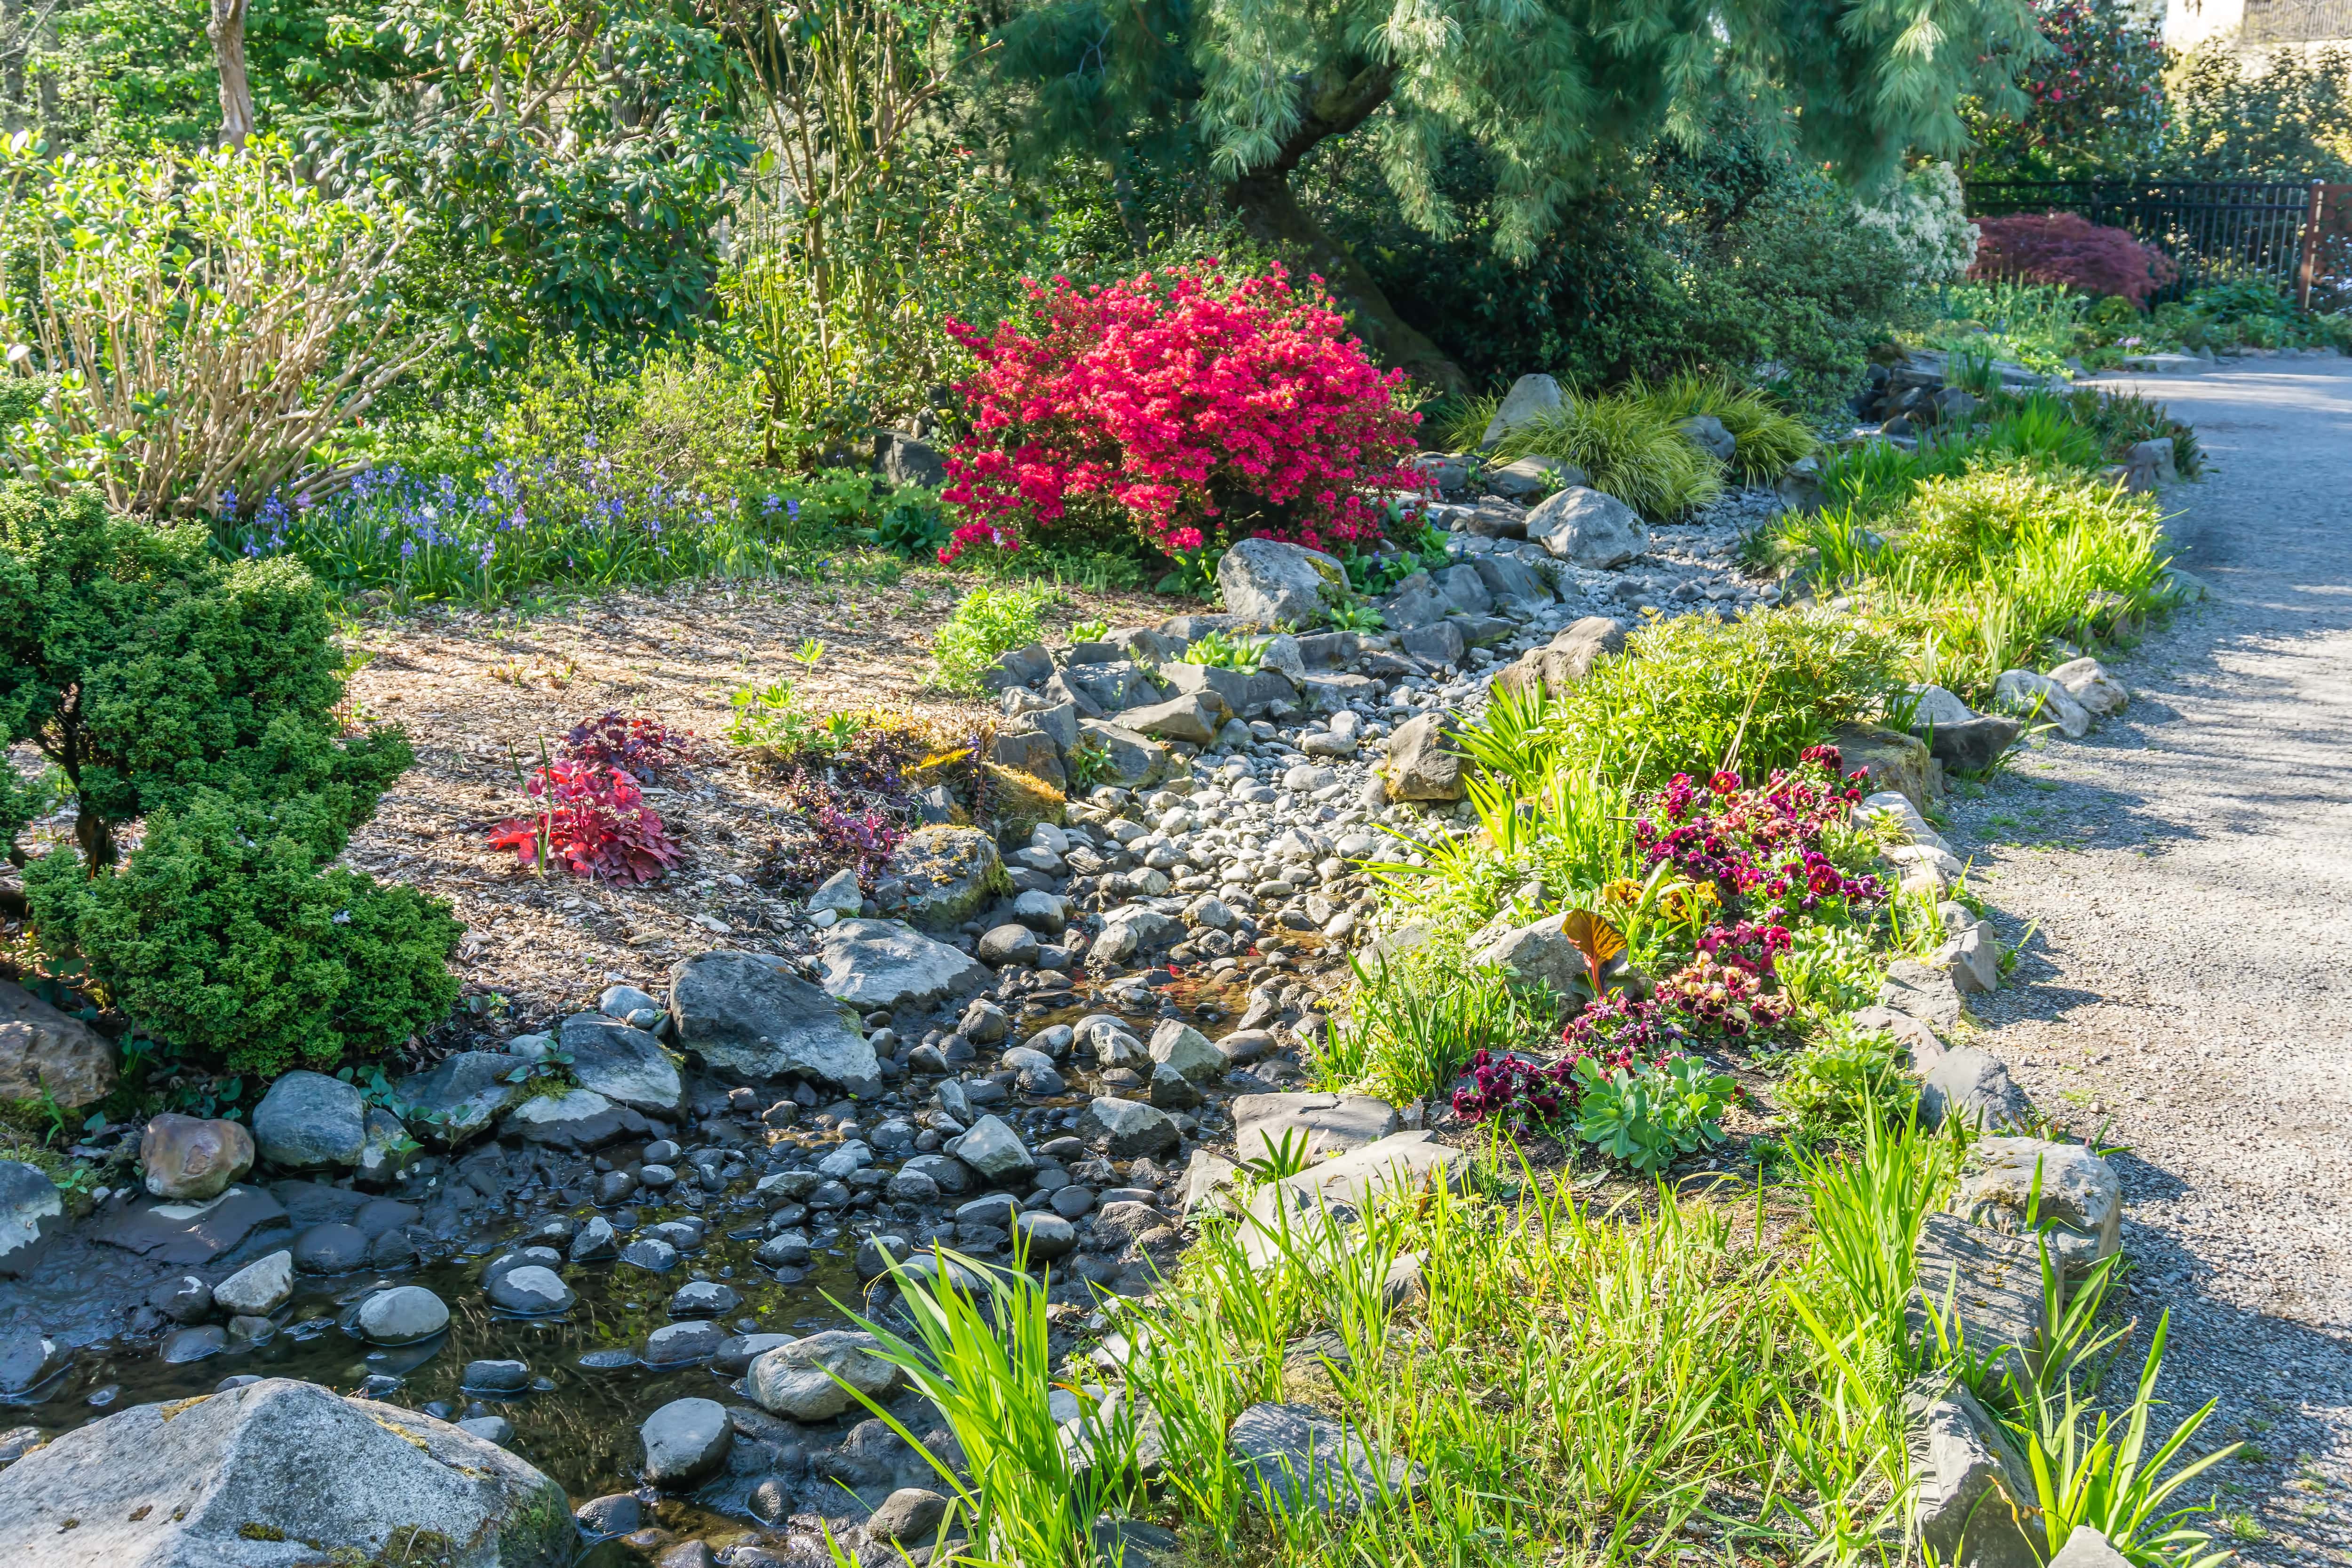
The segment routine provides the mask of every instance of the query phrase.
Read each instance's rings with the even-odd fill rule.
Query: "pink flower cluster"
[[[1379,371],[1354,338],[1318,278],[1298,289],[1279,266],[1260,276],[1231,278],[1211,259],[1083,290],[1064,278],[1029,286],[1030,308],[985,334],[960,321],[948,328],[982,362],[979,373],[959,388],[971,410],[975,432],[949,457],[946,499],[967,518],[940,553],[943,563],[976,542],[1017,549],[1024,527],[1046,531],[1116,521],[1171,554],[1199,550],[1213,538],[1250,532],[1325,548],[1377,542],[1382,519],[1370,491],[1412,486],[1397,461],[1412,449],[1418,416],[1396,404],[1403,373]]]

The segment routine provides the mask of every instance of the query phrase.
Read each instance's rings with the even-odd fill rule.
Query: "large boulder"
[[[1089,717],[1078,722],[1080,741],[1097,759],[1098,782],[1139,790],[1158,783],[1168,775],[1171,754],[1166,745],[1125,726]]]
[[[90,1026],[55,1008],[15,984],[0,982],[0,1100],[40,1100],[45,1092],[65,1108],[81,1107],[104,1099],[117,1085],[113,1044]]]
[[[752,1362],[744,1378],[744,1391],[769,1413],[804,1422],[826,1421],[851,1409],[857,1403],[851,1389],[878,1400],[898,1387],[902,1374],[898,1367],[879,1356],[880,1342],[868,1333],[829,1330],[765,1352]]]
[[[201,1202],[215,1198],[250,1170],[257,1152],[251,1134],[241,1123],[215,1119],[200,1119],[164,1111],[150,1119],[142,1135],[140,1156],[147,1191],[156,1197],[180,1201]]]
[[[2064,689],[2086,711],[2102,718],[2121,711],[2128,703],[2128,689],[2095,658],[2084,657],[2061,664],[2047,672],[2048,678]]]
[[[1950,1049],[1926,1075],[1921,1085],[1919,1110],[1921,1123],[1934,1130],[1951,1118],[1987,1132],[2020,1131],[2032,1124],[2034,1108],[1998,1058],[1971,1046]]]
[[[2022,721],[2001,714],[1976,715],[1956,723],[1928,724],[1915,721],[1911,732],[1926,741],[1932,757],[1949,772],[1964,774],[1979,773],[1991,767],[2024,732]]]
[[[1481,449],[1491,449],[1500,444],[1510,430],[1529,423],[1546,414],[1558,410],[1563,404],[1562,389],[1552,376],[1539,373],[1522,375],[1507,390],[1482,437]]]
[[[393,1089],[397,1100],[411,1110],[429,1113],[414,1119],[422,1140],[455,1147],[488,1131],[498,1117],[523,1095],[522,1086],[507,1081],[522,1064],[506,1052],[469,1051],[457,1053],[423,1073],[399,1080]]]
[[[1585,616],[1561,630],[1545,647],[1530,650],[1497,676],[1496,685],[1520,696],[1538,687],[1559,692],[1584,679],[1601,657],[1621,652],[1630,630],[1623,622],[1606,616]]]
[[[1295,544],[1257,538],[1240,540],[1229,547],[1220,560],[1217,577],[1226,611],[1245,621],[1270,625],[1283,621],[1307,627],[1325,618],[1328,599],[1347,595],[1349,584],[1344,567],[1331,555]]]
[[[2123,1198],[2117,1178],[2108,1163],[2082,1145],[2017,1136],[1984,1136],[1972,1142],[1962,1161],[1960,1184],[1951,1210],[1974,1224],[2018,1237],[2039,1231],[2047,1238],[2053,1258],[2072,1279],[2081,1279],[2101,1260],[2119,1251]]]
[[[1243,1160],[1259,1160],[1279,1152],[1286,1145],[1322,1158],[1364,1147],[1398,1132],[1402,1122],[1397,1108],[1373,1097],[1328,1093],[1274,1093],[1240,1095],[1231,1102],[1236,1155]]]
[[[1211,690],[1178,696],[1161,702],[1132,709],[1121,715],[1126,725],[1139,733],[1154,739],[1207,746],[1232,714],[1224,700]]]
[[[865,1084],[878,1074],[877,1056],[858,1027],[858,1015],[818,986],[799,977],[783,960],[761,954],[720,949],[682,962],[671,973],[669,1005],[677,1041],[683,1049],[699,1055],[707,1070],[728,1081],[756,1083],[791,1076],[835,1084]]]
[[[1551,496],[1530,511],[1526,521],[1528,539],[1542,545],[1553,556],[1586,569],[1612,569],[1625,564],[1646,551],[1649,542],[1646,526],[1634,510],[1614,497],[1586,487],[1570,487]]]
[[[1281,1256],[1287,1247],[1318,1244],[1328,1234],[1325,1218],[1340,1223],[1370,1208],[1381,1196],[1422,1192],[1441,1182],[1454,1187],[1468,1172],[1467,1152],[1440,1143],[1428,1131],[1400,1131],[1328,1160],[1307,1171],[1258,1187],[1247,1205],[1242,1238],[1244,1253],[1255,1263],[1264,1265]]]
[[[1372,1447],[1347,1425],[1310,1406],[1260,1404],[1243,1411],[1228,1432],[1228,1447],[1243,1476],[1244,1501],[1273,1512],[1357,1513],[1365,1508],[1401,1503],[1421,1479],[1421,1467]]]
[[[910,833],[890,858],[886,874],[903,885],[904,917],[914,924],[933,929],[951,929],[969,920],[1009,885],[993,837],[978,828],[935,823]]]
[[[560,1568],[575,1555],[579,1543],[562,1488],[517,1456],[455,1426],[394,1405],[341,1396],[314,1384],[271,1378],[192,1401],[140,1405],[60,1436],[0,1471],[0,1541],[18,1542],[45,1568],[268,1568],[349,1554],[356,1561],[409,1561],[425,1542],[446,1542],[467,1568]]]
[[[26,1163],[0,1160],[0,1279],[22,1277],[38,1261],[47,1238],[65,1224],[61,1194],[47,1174]]]
[[[823,990],[862,1014],[877,1010],[897,1011],[927,1006],[949,996],[984,988],[992,983],[989,971],[971,956],[892,921],[855,920],[840,921],[824,933],[820,952],[824,968]]]
[[[1885,727],[1865,723],[1850,723],[1838,726],[1832,735],[1846,773],[1860,772],[1867,775],[1866,792],[1893,790],[1901,794],[1922,810],[1941,794],[1939,773],[1926,744],[1916,737]]]
[[[1229,1068],[1223,1054],[1199,1030],[1176,1019],[1164,1019],[1155,1028],[1148,1047],[1150,1058],[1156,1064],[1169,1067],[1182,1078],[1196,1084],[1207,1084],[1222,1078]]]
[[[273,1166],[290,1170],[357,1165],[366,1143],[365,1100],[357,1087],[321,1074],[299,1070],[285,1074],[274,1082],[252,1115],[252,1131],[260,1158]]]
[[[1530,565],[1513,555],[1497,554],[1475,557],[1470,563],[1483,583],[1498,614],[1532,616],[1550,606],[1556,596],[1549,581]]]
[[[1922,1383],[1906,1391],[1906,1402],[1916,1519],[1921,1545],[1936,1552],[1936,1562],[1983,1568],[2037,1568],[2040,1561],[2018,1521],[2019,1509],[2031,1503],[2035,1494],[2029,1470],[2003,1428],[1964,1386]]]
[[[1472,961],[1478,965],[1501,967],[1511,971],[1516,984],[1526,987],[1543,986],[1558,997],[1570,997],[1580,984],[1590,984],[1582,955],[1562,932],[1565,914],[1555,914],[1528,924],[1506,930],[1478,949]]]
[[[596,1013],[580,1013],[563,1018],[559,1030],[559,1046],[572,1057],[572,1075],[580,1086],[615,1103],[651,1114],[673,1115],[684,1102],[684,1084],[677,1064],[653,1035]]]
[[[2050,677],[2030,669],[2018,668],[2002,672],[1995,680],[1993,707],[2030,723],[2053,725],[2068,738],[2081,738],[2092,724],[2092,714],[2067,688]]]
[[[1398,802],[1455,802],[1465,794],[1464,760],[1450,748],[1455,735],[1455,721],[1450,711],[1423,713],[1399,725],[1391,737],[1384,773],[1387,799]]]

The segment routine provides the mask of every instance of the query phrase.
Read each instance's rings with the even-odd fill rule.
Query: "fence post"
[[[2322,223],[2325,213],[2326,187],[2323,180],[2314,179],[2311,184],[2298,268],[2297,303],[2299,309],[2308,310],[2315,283]]]

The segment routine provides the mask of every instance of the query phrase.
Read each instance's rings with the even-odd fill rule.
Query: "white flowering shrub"
[[[1854,205],[1855,221],[1885,236],[1894,247],[1910,286],[1924,287],[1958,281],[1974,261],[1980,232],[1967,218],[1961,182],[1950,163],[1926,160],[1874,201]]]

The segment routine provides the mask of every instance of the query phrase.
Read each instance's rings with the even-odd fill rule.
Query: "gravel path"
[[[2146,1326],[2168,1304],[2175,1324],[2164,1387],[2181,1412],[2218,1396],[2217,1430],[2257,1445],[2262,1457],[2225,1467],[2223,1510],[2250,1561],[2352,1563],[2352,383],[2345,361],[2271,361],[2139,386],[2195,425],[2212,467],[2208,479],[2168,494],[2177,562],[2212,584],[2217,601],[2187,613],[2115,667],[2134,691],[2130,709],[2086,739],[2023,754],[1990,790],[1953,803],[1960,838],[2011,940],[2030,929],[2014,990],[1979,1000],[1990,1040],[2045,1111],[2087,1133],[2105,1126],[2126,1191],[2127,1309]]]

